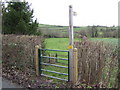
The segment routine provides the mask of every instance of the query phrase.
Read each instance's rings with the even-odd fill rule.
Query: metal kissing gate
[[[46,49],[42,49],[38,48],[38,57],[39,63],[38,61],[39,65],[39,68],[38,66],[39,70],[39,74],[42,76],[44,76],[56,79],[67,81],[69,81],[69,55],[69,51],[65,50],[58,50]],[[68,58],[61,58],[48,56],[44,55],[43,57],[43,53],[44,51],[48,51],[51,52],[49,51],[56,52],[63,52],[61,53],[66,52],[67,54],[67,56]],[[54,59],[59,61],[62,60],[63,61],[64,59],[65,63],[67,60],[67,66],[63,65],[65,66],[61,65],[57,65],[57,63],[53,64],[49,63],[50,62],[45,62],[46,59]],[[57,76],[62,75],[68,76],[67,77],[67,79],[60,78],[52,75],[46,75],[50,73],[53,73],[59,75]],[[54,71],[58,68],[63,69],[61,68],[68,69],[67,72],[68,73],[63,73],[59,71],[60,72],[56,71]],[[47,66],[49,67],[44,69],[45,66]],[[52,70],[50,70],[50,68],[55,68]]]
[[[41,46],[37,45],[35,47],[35,54],[36,52],[35,57],[36,57],[35,61],[36,71],[36,75],[39,76],[39,75],[48,77],[61,80],[72,82],[74,85],[77,82],[78,78],[78,53],[77,48],[73,48],[72,51],[73,49],[73,58],[71,61],[69,57],[70,57],[70,52],[66,50],[60,50],[44,49],[40,49],[40,47]],[[57,57],[59,56],[52,56],[46,55],[50,53],[52,54],[54,52],[59,52],[57,53],[61,56]],[[55,61],[56,62],[48,62],[51,61],[51,59]],[[67,57],[67,58],[64,57],[68,56]],[[47,60],[49,61],[46,61]]]

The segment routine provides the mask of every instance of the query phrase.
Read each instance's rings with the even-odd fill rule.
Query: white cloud
[[[37,19],[38,19],[39,23],[47,24],[62,25],[68,25],[69,19],[69,10],[68,6],[71,5],[73,6],[73,10],[77,12],[78,15],[75,17],[74,18],[74,25],[78,26],[87,25],[106,25],[110,26],[113,25],[117,25],[118,23],[118,0],[25,0],[28,1],[30,3],[32,3],[32,7],[34,10],[34,14]]]

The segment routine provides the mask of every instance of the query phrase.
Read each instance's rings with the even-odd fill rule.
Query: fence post
[[[78,78],[78,53],[77,48],[74,48],[73,51],[73,84],[75,84],[77,82]]]
[[[36,75],[39,76],[39,61],[38,52],[39,47],[40,48],[37,44],[35,47],[35,63],[36,71]]]
[[[74,40],[73,27],[73,12],[71,4],[69,7],[69,48],[68,46],[69,50],[69,70],[70,68],[69,72],[70,76],[69,77],[69,81],[72,82],[73,82],[73,78],[74,80],[73,75],[73,46],[74,42],[73,44]]]

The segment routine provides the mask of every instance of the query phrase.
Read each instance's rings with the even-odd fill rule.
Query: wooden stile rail
[[[38,54],[38,50],[40,47],[41,46],[37,45],[35,47],[35,61],[36,71],[36,75],[39,76],[39,59]]]
[[[78,53],[77,48],[74,48],[73,51],[73,74],[74,72],[73,77],[73,84],[75,84],[78,80]]]

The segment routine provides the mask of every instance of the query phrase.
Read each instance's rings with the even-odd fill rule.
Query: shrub
[[[22,35],[3,35],[2,42],[2,53],[3,67],[7,67],[5,66],[10,67],[14,66],[17,68],[15,69],[25,70],[23,71],[29,70],[31,71],[35,69],[34,67],[36,66],[34,66],[35,64],[34,65],[35,61],[34,63],[35,57],[35,46],[37,45],[41,45],[42,37],[38,36],[34,36]]]
[[[117,47],[112,47],[111,45],[107,45],[102,42],[94,42],[86,40],[81,41],[77,42],[75,44],[76,48],[78,48],[78,59],[79,75],[79,81],[84,83],[88,85],[99,85],[107,87],[117,87],[115,86],[116,82],[116,79],[118,67],[118,63],[117,56],[118,58],[117,48],[119,47],[115,46]]]

